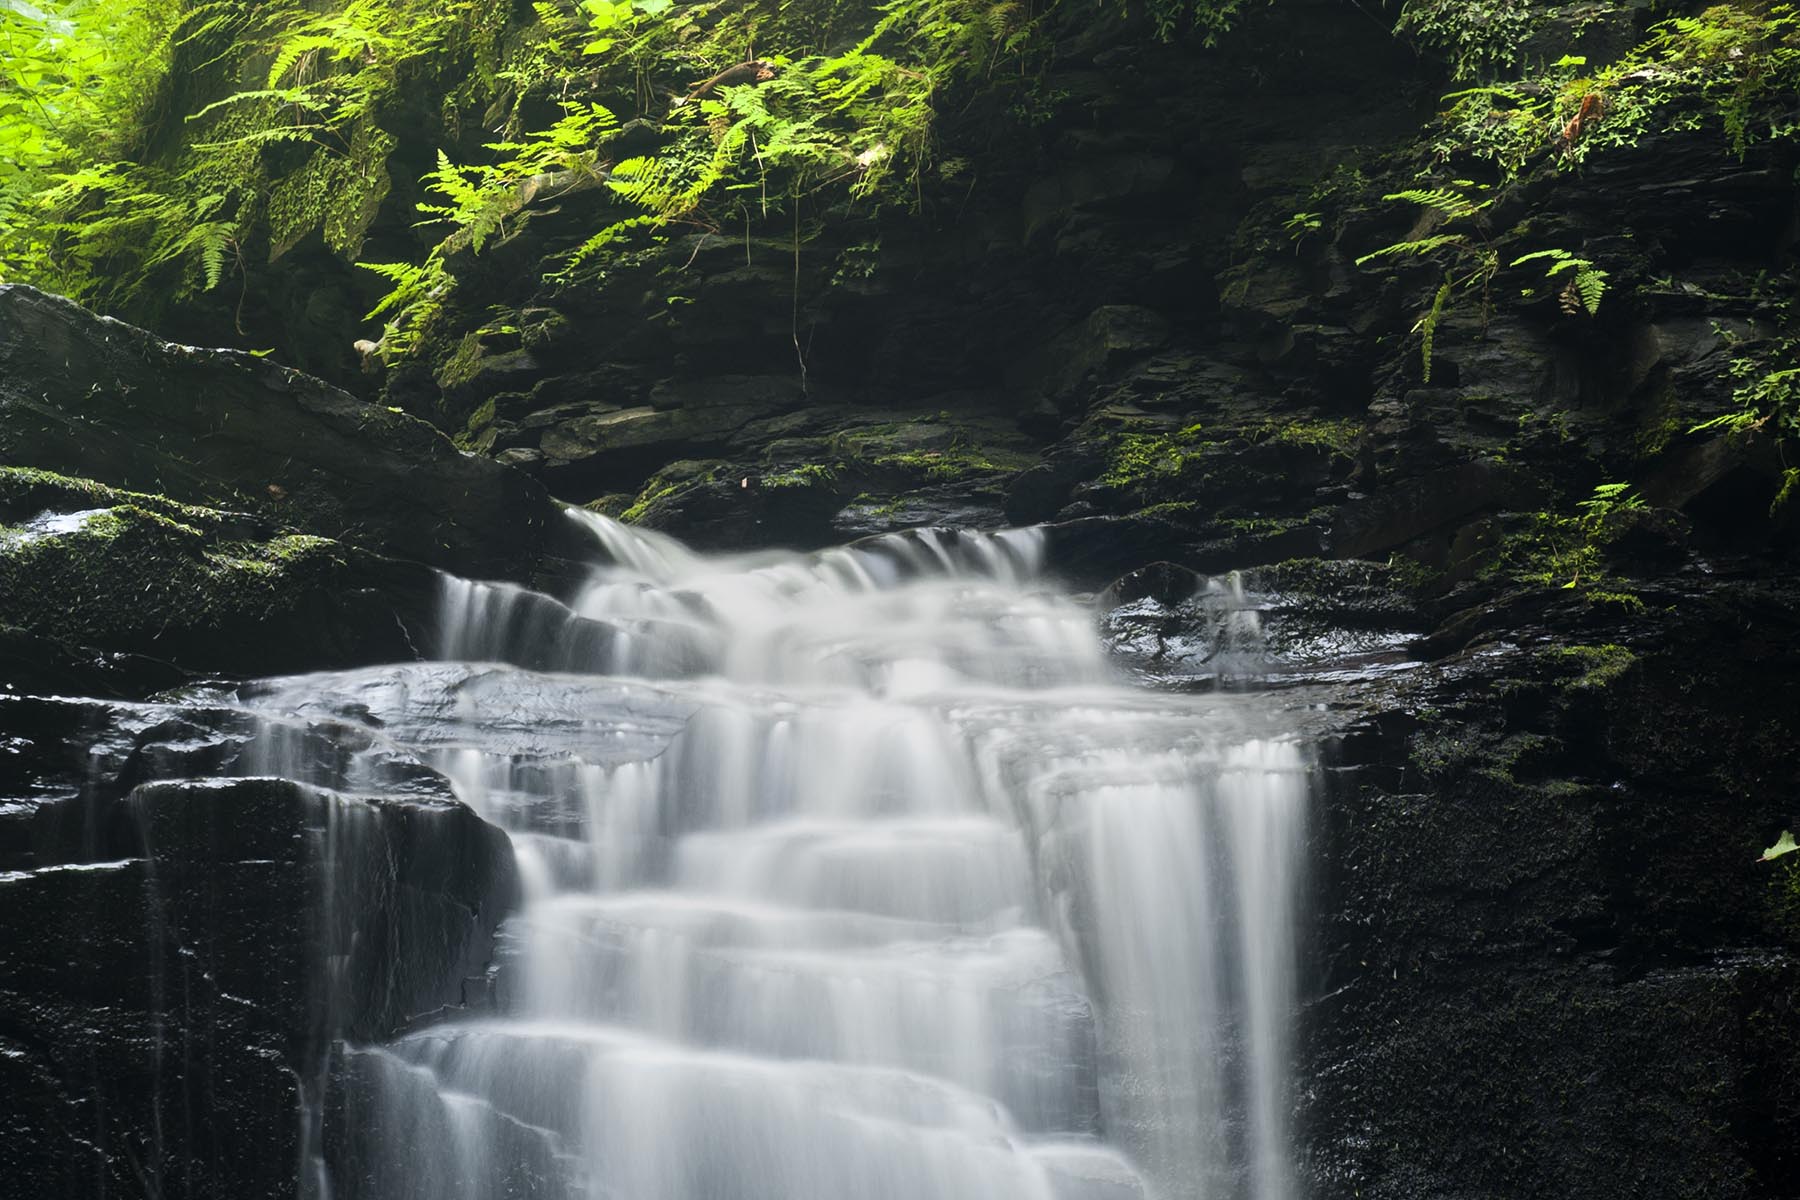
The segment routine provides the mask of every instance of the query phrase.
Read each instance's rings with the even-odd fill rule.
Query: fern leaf
[[[1477,203],[1460,193],[1447,188],[1440,187],[1429,189],[1408,189],[1385,195],[1383,200],[1409,202],[1437,211],[1449,219],[1461,219],[1471,217],[1484,209],[1491,203],[1491,199]]]
[[[1432,370],[1432,360],[1436,329],[1453,295],[1453,282],[1447,276],[1435,294],[1431,307],[1420,319],[1414,329],[1422,334],[1422,383],[1430,384]]]
[[[1447,245],[1462,245],[1465,240],[1462,235],[1450,234],[1428,236],[1422,239],[1394,244],[1355,259],[1355,265],[1359,266],[1376,259],[1393,256],[1422,256]]]
[[[237,222],[215,222],[202,227],[197,231],[204,279],[203,290],[212,290],[219,285],[223,277],[227,249],[237,234]]]
[[[1554,259],[1559,264],[1573,260],[1568,251],[1554,248],[1534,252],[1518,257],[1511,262],[1509,266],[1516,267],[1534,261],[1549,259]],[[1552,267],[1552,273],[1559,267]]]
[[[1606,280],[1607,272],[1598,268],[1589,267],[1577,271],[1575,281],[1576,287],[1584,307],[1590,315],[1596,313],[1607,288]]]

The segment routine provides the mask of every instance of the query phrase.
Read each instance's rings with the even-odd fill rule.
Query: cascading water
[[[1105,1200],[1292,1196],[1285,1127],[1288,1027],[1294,1002],[1296,870],[1309,772],[1300,745],[1265,726],[1247,697],[1170,697],[1117,684],[1086,610],[1039,579],[1040,534],[913,531],[811,556],[699,557],[670,540],[577,512],[610,558],[571,606],[521,589],[446,579],[444,662],[278,681],[249,701],[276,723],[351,716],[444,772],[463,799],[512,836],[525,898],[505,925],[487,1013],[346,1051],[354,1084],[342,1119],[354,1129],[332,1170],[333,1200],[492,1200],[521,1197],[639,1200]]]

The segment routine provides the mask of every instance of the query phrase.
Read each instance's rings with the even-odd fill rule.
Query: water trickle
[[[249,700],[272,721],[355,720],[378,732],[369,754],[403,748],[437,767],[470,805],[512,836],[525,902],[503,928],[490,1013],[346,1051],[352,1123],[332,1172],[336,1199],[951,1200],[1289,1199],[1293,1192],[1286,1139],[1288,1032],[1294,1004],[1294,913],[1309,764],[1250,696],[1171,697],[1118,685],[1085,608],[1043,581],[1039,534],[919,530],[812,555],[699,556],[672,540],[578,512],[605,561],[570,604],[506,586],[445,580],[443,662],[279,681]]]

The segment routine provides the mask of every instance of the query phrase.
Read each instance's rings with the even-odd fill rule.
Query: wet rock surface
[[[1800,725],[1791,616],[1779,614],[1793,588],[1742,577],[1645,596],[1646,614],[1618,622],[1552,598],[1534,618],[1490,629],[1416,671],[1338,692],[1335,702],[1372,707],[1342,731],[1321,836],[1321,979],[1308,1019],[1311,1041],[1303,1103],[1319,1191],[1409,1196],[1439,1194],[1451,1178],[1481,1179],[1473,1195],[1524,1195],[1571,1187],[1596,1195],[1783,1195],[1800,1096],[1791,1064],[1800,1031],[1792,1008],[1800,973],[1791,870],[1756,857],[1792,819],[1793,738]]]
[[[275,779],[252,748],[263,731],[247,713],[215,702],[109,705],[89,701],[0,698],[0,898],[1,1115],[11,1132],[0,1147],[0,1174],[43,1195],[275,1196],[294,1195],[306,1155],[317,1152],[316,1110],[334,1037],[382,1037],[442,1006],[466,1002],[464,978],[481,975],[494,929],[515,891],[506,839],[454,800],[443,780],[419,765],[397,762],[379,800]],[[290,749],[323,762],[355,740],[354,732],[293,728]]]
[[[269,522],[351,542],[374,552],[481,575],[527,575],[557,531],[548,499],[533,482],[499,465],[460,453],[430,427],[402,413],[361,401],[318,380],[245,354],[175,345],[27,287],[0,284],[0,465],[39,468],[190,503],[254,512]]]
[[[0,467],[0,653],[8,691],[140,696],[203,674],[249,675],[348,663],[405,660],[429,645],[439,586],[434,572],[416,563],[387,559],[340,541],[281,529],[263,517],[191,505],[35,470]]]

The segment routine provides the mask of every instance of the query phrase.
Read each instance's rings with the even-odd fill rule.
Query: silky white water
[[[402,1200],[574,1200],[1113,1200],[1206,1197],[1288,1200],[1293,1194],[1286,1124],[1299,858],[1308,782],[1306,755],[1252,696],[1175,697],[1116,681],[1088,611],[1041,578],[1039,534],[914,531],[812,556],[702,557],[667,539],[573,512],[593,532],[599,565],[573,605],[511,587],[446,579],[443,662],[283,681],[251,701],[281,722],[351,713],[450,777],[460,797],[512,836],[525,900],[505,925],[485,1016],[423,1026],[387,1045],[351,1048],[357,1152],[333,1169],[332,1195]]]

